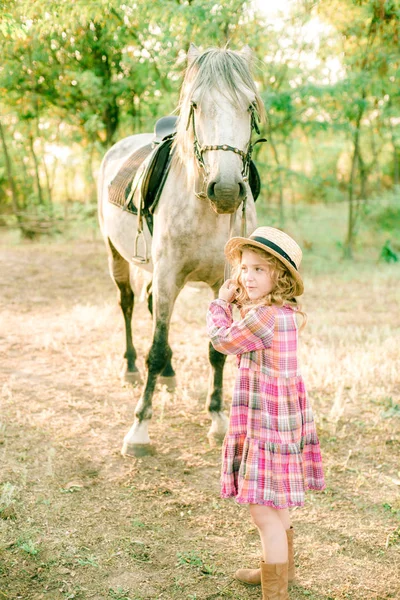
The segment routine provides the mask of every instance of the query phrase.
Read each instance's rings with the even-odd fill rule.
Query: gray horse
[[[192,44],[187,55],[187,67],[181,91],[175,148],[169,172],[155,211],[152,236],[145,222],[142,232],[150,253],[149,261],[141,266],[152,273],[150,306],[153,316],[153,340],[147,359],[147,373],[143,392],[136,407],[134,423],[124,439],[122,454],[137,455],[152,451],[148,430],[152,412],[152,399],[158,376],[163,377],[164,382],[176,376],[171,363],[172,351],[168,342],[169,325],[174,303],[183,286],[189,282],[206,282],[216,295],[224,277],[224,246],[230,235],[240,235],[242,212],[237,209],[246,203],[245,223],[248,233],[256,228],[256,213],[247,175],[252,146],[251,137],[257,118],[263,116],[264,108],[250,72],[251,51],[247,46],[240,52],[223,49],[211,49],[201,52]],[[125,380],[135,381],[139,374],[135,364],[136,352],[133,345],[131,324],[134,301],[134,294],[130,284],[132,273],[131,260],[135,252],[135,238],[137,230],[137,217],[109,202],[109,186],[123,164],[134,151],[151,142],[153,134],[138,134],[121,140],[108,151],[102,162],[99,178],[99,221],[108,251],[111,276],[117,286],[126,329],[126,363]],[[222,411],[222,386],[225,357],[209,345],[209,357],[211,368],[207,407],[212,420],[209,437],[219,439],[226,433],[227,418]]]

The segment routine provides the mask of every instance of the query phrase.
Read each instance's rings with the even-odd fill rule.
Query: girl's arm
[[[214,301],[210,304],[207,316],[207,326],[208,334],[215,349],[224,354],[241,354],[252,351],[265,349],[271,346],[273,337],[275,320],[273,308],[267,306],[263,306],[256,308],[250,310],[240,322],[233,322],[232,311],[232,306],[224,300],[219,299]]]

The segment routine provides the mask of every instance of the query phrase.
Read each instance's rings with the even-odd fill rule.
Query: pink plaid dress
[[[228,429],[223,446],[223,459],[221,479],[221,497],[235,497],[238,503],[250,503],[273,506],[280,509],[304,505],[305,489],[323,490],[325,486],[320,448],[312,412],[297,362],[297,327],[294,308],[289,307],[263,306],[249,310],[238,323],[233,321],[232,307],[228,302],[219,299],[211,302],[207,315],[208,332],[214,348],[224,354],[238,354],[238,373],[235,385]]]

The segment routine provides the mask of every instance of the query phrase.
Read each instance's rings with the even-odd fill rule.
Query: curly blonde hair
[[[307,314],[301,310],[301,306],[296,299],[295,295],[297,288],[297,283],[290,272],[282,262],[275,256],[265,251],[250,244],[246,244],[241,247],[232,272],[232,278],[237,286],[238,292],[235,298],[235,304],[242,309],[249,309],[261,306],[290,306],[296,309],[297,313],[302,316],[303,320],[300,329],[304,328],[307,321]],[[268,265],[271,272],[271,276],[274,286],[271,292],[254,302],[250,300],[241,279],[241,261],[242,253],[247,250],[260,256]]]

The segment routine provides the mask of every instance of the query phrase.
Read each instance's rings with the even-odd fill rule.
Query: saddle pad
[[[122,166],[110,184],[108,192],[108,198],[109,202],[121,208],[125,206],[128,197],[131,190],[132,183],[140,166],[153,150],[153,145],[150,143],[138,149],[131,154]],[[137,209],[131,200],[125,210],[133,214],[137,214]]]

